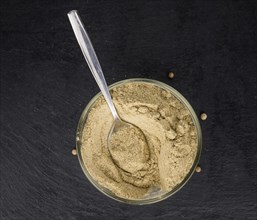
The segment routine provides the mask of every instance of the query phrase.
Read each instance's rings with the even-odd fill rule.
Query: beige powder
[[[113,122],[113,119],[107,104],[102,96],[96,101],[90,111],[83,131],[82,140],[82,155],[83,161],[93,179],[98,182],[101,186],[110,190],[115,194],[120,197],[128,199],[140,199],[149,196],[150,191],[155,188],[160,189],[160,193],[164,193],[171,190],[183,180],[190,170],[196,157],[197,145],[196,129],[193,123],[190,113],[184,105],[174,96],[170,92],[156,86],[146,83],[133,82],[118,86],[111,91],[114,103],[120,116],[125,120],[138,126],[145,134],[149,148],[143,163],[138,163],[135,170],[130,171],[122,169],[123,164],[115,165],[107,147],[107,138]],[[128,142],[132,139],[124,134],[124,141]],[[133,153],[126,149],[133,158]],[[116,157],[120,152],[116,151]],[[129,163],[127,160],[123,163]]]
[[[108,148],[113,159],[115,164],[120,168],[126,172],[129,172],[130,174],[134,174],[138,171],[147,170],[146,165],[149,160],[149,149],[146,138],[143,133],[140,129],[133,125],[128,123],[119,123],[119,122],[115,124],[117,128],[115,130],[109,137],[108,144]]]

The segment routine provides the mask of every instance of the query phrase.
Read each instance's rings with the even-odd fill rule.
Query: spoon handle
[[[83,54],[92,73],[101,91],[104,96],[113,116],[114,120],[119,120],[119,117],[117,112],[112,101],[106,82],[99,62],[91,42],[89,37],[79,16],[77,11],[76,10],[72,10],[67,14],[74,32]]]

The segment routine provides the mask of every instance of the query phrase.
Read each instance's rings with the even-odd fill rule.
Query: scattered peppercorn
[[[168,75],[168,77],[171,79],[175,77],[173,76],[175,76],[173,72],[169,72]]]
[[[206,120],[207,118],[207,114],[206,113],[202,113],[200,116],[201,120]]]
[[[72,155],[75,155],[73,156],[77,155],[77,151],[74,147],[74,149],[72,149]]]
[[[201,172],[201,167],[199,166],[197,166],[195,170],[198,174],[199,173]]]

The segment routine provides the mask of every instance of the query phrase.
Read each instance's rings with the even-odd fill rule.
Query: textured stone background
[[[0,219],[159,219],[256,219],[257,188],[256,104],[257,100],[256,81],[257,66],[256,61],[257,49],[256,32],[257,20],[256,16],[257,2],[241,0],[235,1],[156,1],[150,0],[140,1],[122,1],[108,0],[104,1],[82,0],[71,1],[29,0],[2,0],[1,5],[1,66],[1,99],[0,194],[1,198],[0,211]],[[146,206],[132,206],[116,202],[103,195],[92,186],[83,174],[77,158],[71,155],[71,150],[75,145],[75,135],[77,123],[83,109],[89,101],[99,90],[84,60],[69,23],[66,13],[72,9],[78,9],[94,45],[109,84],[117,81],[134,77],[144,77],[159,80],[172,86],[181,92],[190,102],[198,115],[202,110],[208,113],[208,121],[201,122],[203,133],[203,152],[200,162],[203,172],[194,175],[185,187],[175,195],[160,203]],[[167,79],[166,74],[170,70],[176,73],[174,80]]]

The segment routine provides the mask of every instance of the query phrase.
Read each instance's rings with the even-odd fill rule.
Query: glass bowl
[[[131,78],[133,79],[123,80],[115,83],[109,86],[109,89],[112,89],[116,87],[127,83],[134,82],[139,82],[146,83],[154,85],[171,92],[172,94],[186,106],[190,113],[197,132],[197,151],[195,159],[193,164],[189,172],[185,177],[183,181],[170,191],[163,194],[159,196],[152,198],[134,199],[127,199],[119,197],[113,193],[113,192],[97,183],[90,174],[87,169],[83,161],[82,155],[81,150],[82,152],[82,144],[81,142],[83,133],[83,129],[87,119],[88,114],[92,106],[102,93],[99,93],[93,97],[84,110],[80,118],[77,129],[76,138],[76,143],[77,153],[81,167],[89,181],[100,191],[104,194],[113,199],[125,203],[139,205],[155,203],[165,199],[176,193],[178,191],[186,184],[193,174],[197,165],[198,165],[202,147],[202,137],[201,128],[197,117],[193,109],[187,100],[176,90],[170,86],[161,82],[154,80],[150,79],[138,78]]]

